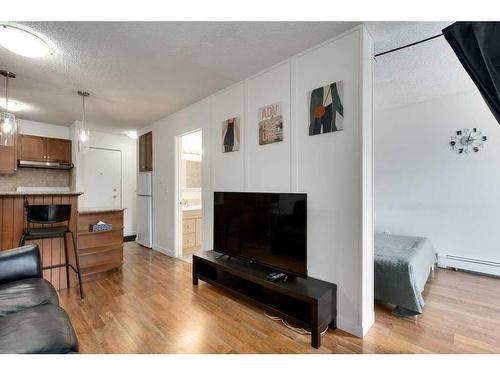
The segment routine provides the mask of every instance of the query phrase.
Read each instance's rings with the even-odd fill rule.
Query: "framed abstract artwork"
[[[311,91],[309,95],[309,106],[310,110],[309,133],[310,136],[343,130],[343,120],[344,116],[343,101],[343,81],[337,81],[326,86],[317,88]]]
[[[240,151],[240,121],[239,117],[235,117],[226,120],[222,122],[222,152],[224,153],[236,151]]]

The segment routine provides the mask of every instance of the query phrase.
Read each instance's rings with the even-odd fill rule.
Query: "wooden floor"
[[[364,340],[357,338],[340,330],[328,331],[322,338],[322,346],[318,351],[310,346],[310,338],[293,332],[282,325],[265,317],[263,311],[201,281],[197,288],[191,285],[191,264],[138,246],[134,242],[125,245],[123,271],[102,280],[84,284],[86,297],[81,301],[75,288],[59,292],[62,306],[69,314],[78,335],[81,353],[500,353],[500,279],[490,278],[459,272],[438,269],[428,282],[424,296],[426,303],[423,314],[418,318],[398,318],[390,315],[390,306],[376,305],[376,322]]]

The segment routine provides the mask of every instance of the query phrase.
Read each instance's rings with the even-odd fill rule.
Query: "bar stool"
[[[38,205],[25,204],[27,215],[27,228],[25,228],[19,242],[19,246],[24,246],[25,240],[31,240],[51,238],[64,238],[65,263],[42,267],[42,270],[64,267],[66,268],[66,275],[68,288],[70,287],[69,270],[70,268],[77,274],[81,298],[83,299],[83,292],[78,255],[75,237],[69,226],[69,222],[71,217],[71,204],[62,204]],[[72,238],[76,267],[69,263],[68,257],[67,234],[70,233]],[[65,222],[66,220],[67,224],[62,226],[56,226],[33,228],[30,224],[50,225]]]

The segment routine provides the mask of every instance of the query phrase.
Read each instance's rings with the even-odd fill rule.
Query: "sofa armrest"
[[[41,278],[42,276],[40,253],[38,246],[34,244],[0,252],[0,284],[3,284],[23,279],[32,278]]]

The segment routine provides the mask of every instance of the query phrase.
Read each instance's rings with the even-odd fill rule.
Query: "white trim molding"
[[[171,257],[175,257],[174,251],[170,249],[167,249],[158,245],[154,244],[153,245],[152,250],[154,250],[162,253],[166,255]]]

